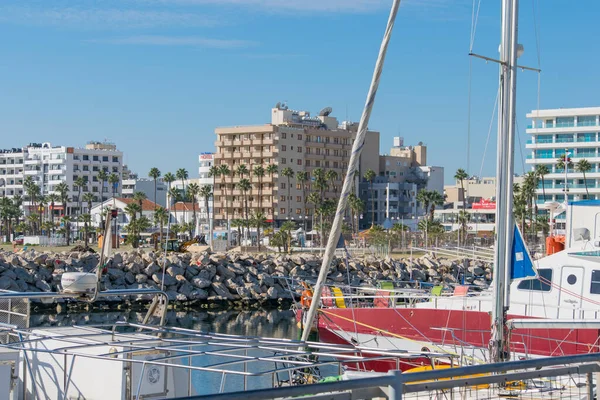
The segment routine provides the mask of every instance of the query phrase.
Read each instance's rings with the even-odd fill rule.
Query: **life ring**
[[[309,289],[306,289],[302,291],[300,302],[302,306],[306,308],[310,308],[312,300],[313,295],[313,291]]]

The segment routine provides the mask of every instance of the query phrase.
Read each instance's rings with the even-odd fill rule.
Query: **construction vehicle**
[[[207,245],[205,239],[205,235],[200,235],[188,241],[183,242],[177,239],[168,239],[166,242],[166,250],[173,252],[186,252],[189,247],[194,244]]]

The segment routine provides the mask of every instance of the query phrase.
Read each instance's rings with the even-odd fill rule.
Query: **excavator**
[[[166,242],[166,250],[170,252],[177,252],[181,253],[186,252],[189,247],[194,244],[207,245],[205,239],[205,235],[199,235],[194,238],[188,241],[182,242],[177,239],[168,239]]]

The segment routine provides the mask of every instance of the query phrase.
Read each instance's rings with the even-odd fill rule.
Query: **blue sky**
[[[293,109],[306,109],[314,113],[329,105],[339,119],[359,120],[391,1],[385,0],[0,0],[0,147],[19,147],[30,142],[50,141],[55,144],[82,145],[89,140],[109,140],[117,143],[130,167],[144,177],[153,165],[165,172],[184,167],[197,176],[197,153],[214,150],[214,127],[269,122],[271,106],[285,100]],[[472,0],[403,0],[370,126],[382,132],[381,152],[388,150],[394,136],[404,136],[406,144],[427,143],[430,164],[446,166],[446,181],[451,181],[456,168],[467,168],[468,84]],[[599,87],[596,44],[600,3],[592,1],[521,0],[520,41],[526,48],[521,64],[538,67],[535,27],[539,29],[541,72],[541,108],[596,106]],[[472,59],[471,158],[469,172],[479,175],[497,88],[497,65]],[[478,53],[497,58],[500,1],[483,0],[481,4],[473,50]],[[537,107],[537,73],[519,72],[518,118],[523,149],[525,140],[526,112]],[[483,166],[484,175],[495,174],[495,122]],[[521,152],[516,151],[516,171],[522,171]]]

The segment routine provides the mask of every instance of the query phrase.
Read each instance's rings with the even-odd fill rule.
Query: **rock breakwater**
[[[175,253],[165,254],[139,250],[114,254],[108,264],[102,284],[105,289],[163,288],[173,302],[204,302],[219,301],[242,302],[275,302],[290,301],[299,294],[288,286],[286,278],[315,281],[321,264],[321,258],[312,254],[276,255],[232,253]],[[491,267],[479,261],[453,260],[427,255],[412,260],[408,259],[384,260],[369,256],[359,259],[346,260],[336,257],[331,265],[328,282],[334,284],[373,285],[382,280],[392,280],[398,282],[420,281],[435,284],[451,284],[463,281],[485,288],[491,280]],[[98,267],[99,255],[89,252],[44,253],[34,249],[18,253],[0,252],[0,289],[22,292],[54,292],[62,290],[59,283],[64,272],[92,272]],[[139,296],[136,300],[148,300],[147,296]]]

